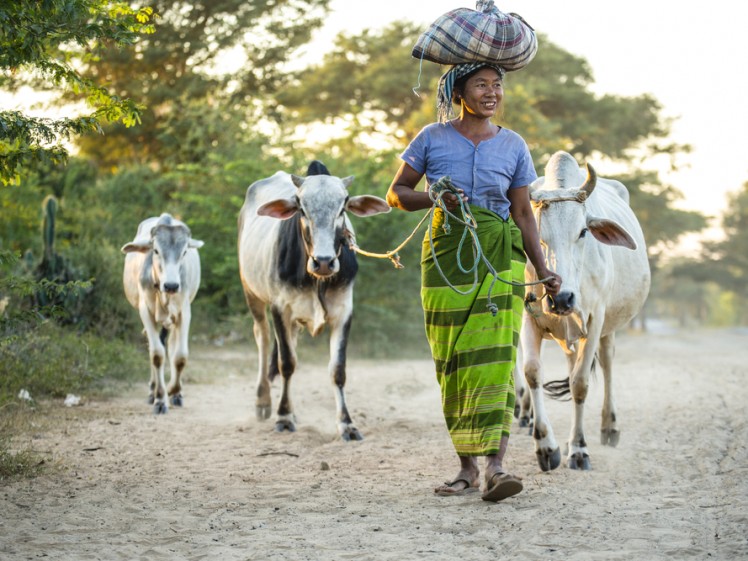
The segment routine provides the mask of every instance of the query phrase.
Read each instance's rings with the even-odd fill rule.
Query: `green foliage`
[[[38,455],[28,448],[16,451],[11,449],[10,443],[10,439],[0,432],[0,482],[20,478],[29,478],[38,474],[43,464],[43,460]]]
[[[661,184],[654,172],[638,171],[616,177],[628,188],[631,198],[631,206],[634,210],[644,230],[649,252],[651,258],[656,259],[665,252],[671,249],[681,236],[687,233],[700,231],[706,227],[707,219],[702,213],[677,209],[675,204],[683,198],[682,193],[673,187]]]
[[[748,325],[748,181],[741,189],[728,196],[728,207],[722,219],[724,239],[704,243],[702,253],[698,259],[687,259],[676,262],[673,266],[673,276],[685,282],[713,288],[709,318],[711,323],[722,326],[731,324]],[[723,291],[718,294],[716,287]]]
[[[149,7],[134,9],[123,3],[100,0],[47,0],[43,2],[5,2],[0,5],[0,81],[12,91],[30,81],[40,81],[55,88],[81,95],[94,111],[89,115],[76,118],[35,118],[16,111],[0,111],[0,181],[4,184],[19,183],[21,169],[40,163],[62,163],[68,158],[65,141],[89,131],[100,131],[102,122],[120,122],[129,127],[139,123],[142,107],[109,91],[76,69],[81,60],[93,60],[109,43],[118,46],[131,45],[142,34],[152,33],[155,27],[150,23],[153,12]]]
[[[45,398],[63,398],[69,393],[79,394],[92,391],[104,377],[110,380],[147,380],[147,358],[143,353],[143,348],[119,341],[107,341],[93,334],[81,335],[50,322],[43,322],[37,325],[16,328],[13,334],[0,338],[0,404],[15,400],[22,389],[26,389],[34,400]]]
[[[218,150],[229,150],[227,129],[252,132],[273,110],[272,96],[286,81],[284,66],[292,60],[296,50],[310,39],[312,31],[321,25],[330,0],[281,0],[273,2],[262,0],[195,0],[187,3],[173,0],[158,0],[151,3],[159,19],[158,32],[139,41],[136,55],[112,49],[100,53],[97,59],[90,61],[88,70],[95,78],[106,81],[123,96],[141,100],[148,108],[141,113],[142,126],[129,129],[120,125],[106,126],[104,138],[90,135],[79,143],[82,153],[96,160],[101,166],[113,169],[126,164],[146,164],[169,171],[176,165],[201,163],[207,155]],[[235,60],[247,61],[236,65]]]
[[[725,288],[745,299],[748,295],[748,182],[745,182],[742,189],[729,195],[727,209],[722,220],[722,225],[725,236],[723,240],[712,242],[705,244],[705,259],[715,271],[717,281]]]

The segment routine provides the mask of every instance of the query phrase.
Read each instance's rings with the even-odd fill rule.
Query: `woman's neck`
[[[467,115],[463,112],[459,117],[451,121],[453,127],[463,136],[467,138],[477,145],[479,142],[493,138],[501,128],[491,122],[489,118],[477,118]]]

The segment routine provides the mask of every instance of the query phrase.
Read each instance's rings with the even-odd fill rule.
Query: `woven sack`
[[[533,28],[526,23],[519,15],[512,13],[506,14],[495,8],[493,0],[477,0],[475,9],[459,8],[446,13],[433,22],[425,32],[421,34],[412,50],[413,57],[441,64],[455,64],[473,62],[484,62],[500,65],[508,71],[519,70],[528,64],[534,57],[538,50],[537,38]]]

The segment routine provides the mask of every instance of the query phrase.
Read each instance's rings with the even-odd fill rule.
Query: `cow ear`
[[[354,176],[348,176],[346,177],[341,179],[341,180],[343,184],[346,189],[351,185],[354,179]]]
[[[290,178],[295,187],[299,188],[301,187],[303,183],[305,178],[303,177],[291,174]]]
[[[607,245],[624,247],[633,250],[637,248],[636,242],[626,230],[616,222],[608,219],[592,218],[588,218],[587,223],[588,229],[597,240]]]
[[[151,250],[152,246],[151,240],[135,240],[126,244],[121,248],[121,252],[126,254],[135,252],[146,253]]]
[[[188,247],[197,249],[202,247],[205,243],[203,241],[194,239],[190,239],[188,243]]]
[[[295,200],[285,199],[278,199],[261,205],[257,210],[257,214],[260,216],[267,216],[283,220],[289,219],[297,212],[298,208],[297,204]]]
[[[384,199],[370,195],[358,196],[350,197],[346,205],[346,210],[347,210],[358,216],[368,216],[390,212],[391,209]]]

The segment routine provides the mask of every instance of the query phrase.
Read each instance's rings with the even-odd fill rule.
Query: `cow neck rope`
[[[586,196],[577,195],[572,197],[561,197],[540,202],[541,203],[532,203],[537,209],[537,215],[536,220],[539,233],[542,216],[542,210],[548,206],[552,202],[573,202],[583,204],[586,199]],[[579,267],[576,270],[575,286],[579,286],[579,280],[581,279],[586,259],[586,255],[588,246],[588,241],[585,236],[584,244]],[[544,249],[544,258],[547,264],[548,258],[546,251]],[[550,297],[552,301],[554,299]]]

